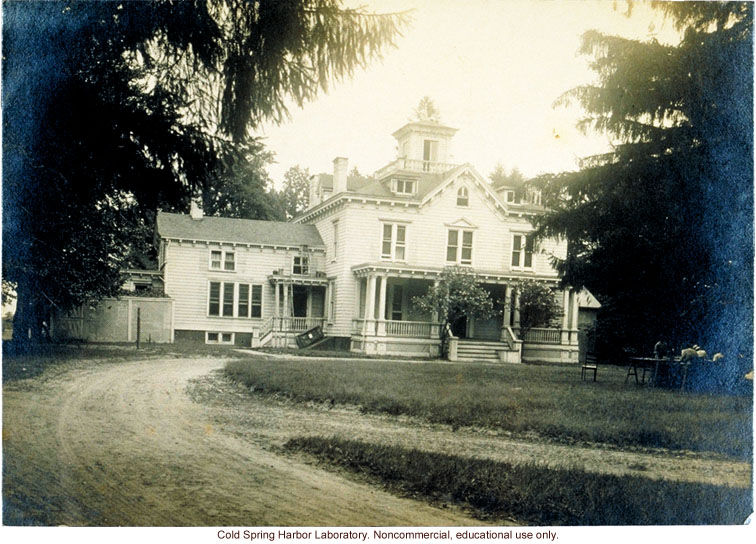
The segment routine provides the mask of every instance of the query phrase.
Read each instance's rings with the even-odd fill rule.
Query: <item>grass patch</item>
[[[433,360],[429,357],[406,357],[391,355],[370,355],[344,350],[296,349],[298,348],[265,348],[256,348],[255,351],[266,353],[281,355],[290,355],[300,357],[336,358],[359,359],[401,360],[414,361]]]
[[[307,452],[323,461],[378,480],[393,490],[435,501],[448,501],[471,507],[479,518],[498,519],[510,517],[529,523],[543,525],[664,525],[741,524],[752,511],[751,490],[702,484],[656,481],[630,476],[601,475],[573,469],[550,469],[532,465],[519,465],[359,442],[315,437],[292,439],[284,446],[290,450]]]
[[[39,375],[49,368],[59,367],[79,361],[90,361],[101,360],[111,362],[160,358],[199,357],[239,358],[248,356],[223,346],[211,346],[199,343],[159,344],[143,344],[138,351],[133,343],[93,344],[43,344],[38,346],[30,353],[22,355],[15,355],[8,348],[8,343],[3,342],[3,351],[2,374],[4,382],[34,377]]]
[[[368,361],[323,361],[261,360],[233,360],[226,365],[226,375],[258,392],[284,395],[298,401],[335,402],[360,406],[364,412],[414,416],[430,422],[461,426],[477,426],[540,436],[560,442],[594,442],[622,446],[658,447],[716,452],[746,459],[752,458],[752,396],[717,396],[647,388],[624,383],[625,368],[602,366],[597,383],[581,381],[579,367],[564,365],[452,365],[440,363],[413,363]]]

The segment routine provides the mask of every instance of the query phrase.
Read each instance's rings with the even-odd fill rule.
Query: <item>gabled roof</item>
[[[282,246],[296,246],[307,245],[313,247],[326,247],[314,225],[309,225],[275,221],[252,220],[216,217],[204,217],[200,219],[193,219],[188,215],[163,212],[159,212],[157,219],[157,228],[159,236],[166,238],[214,242],[237,243]]]

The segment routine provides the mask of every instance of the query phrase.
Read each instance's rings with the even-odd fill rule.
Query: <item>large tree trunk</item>
[[[18,354],[33,352],[34,347],[43,342],[49,341],[49,306],[39,292],[35,290],[32,282],[21,280],[17,287],[17,305],[13,325],[12,351]]]

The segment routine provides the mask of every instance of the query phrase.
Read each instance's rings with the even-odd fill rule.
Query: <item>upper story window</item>
[[[392,190],[395,194],[404,195],[411,195],[415,194],[416,190],[416,184],[415,180],[399,179],[392,179]]]
[[[388,260],[404,261],[406,258],[406,225],[387,223],[383,223],[382,228],[381,259]]]
[[[522,234],[513,234],[511,268],[529,269],[533,268],[534,261],[533,256],[534,242],[532,237]]]
[[[339,222],[340,221],[336,220],[332,222],[333,228],[333,253],[332,260],[336,260],[337,258],[338,245],[339,233]]]
[[[233,251],[210,250],[210,270],[235,271],[235,255]]]
[[[295,275],[309,275],[309,256],[294,256],[293,259],[292,273]]]
[[[460,187],[457,192],[457,196],[456,205],[463,207],[469,207],[469,193],[467,187]]]
[[[473,230],[449,229],[448,233],[446,262],[467,265],[472,264]]]

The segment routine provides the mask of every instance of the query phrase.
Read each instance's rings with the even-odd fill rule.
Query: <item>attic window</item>
[[[457,197],[456,206],[467,207],[469,206],[469,195],[467,187],[461,187],[457,193]]]
[[[392,190],[395,194],[404,195],[411,195],[415,194],[415,180],[397,179],[392,179]]]

